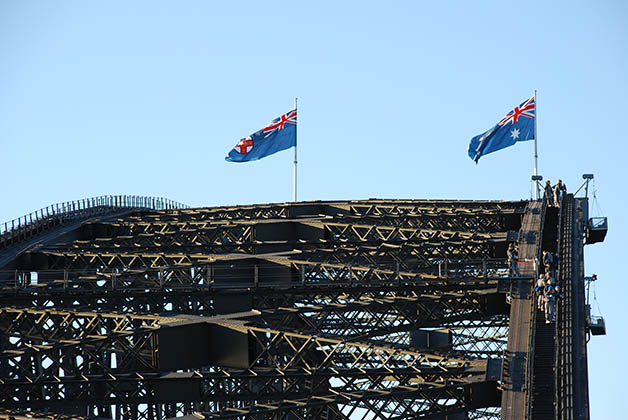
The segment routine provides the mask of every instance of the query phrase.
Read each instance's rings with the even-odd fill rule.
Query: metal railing
[[[189,206],[161,197],[155,197],[128,195],[107,195],[60,203],[56,203],[4,223],[0,224],[0,250],[11,244],[25,239],[33,235],[70,220],[96,215],[109,213],[123,209],[171,210],[175,209],[188,208]]]
[[[574,399],[574,366],[575,362],[573,351],[574,342],[573,323],[573,288],[573,277],[579,275],[573,270],[576,259],[573,243],[574,239],[574,200],[572,196],[566,203],[566,208],[561,210],[560,221],[561,229],[559,247],[560,263],[557,275],[557,281],[561,288],[561,295],[560,306],[557,301],[555,332],[557,343],[555,350],[555,383],[556,419],[567,420],[573,419],[581,413],[574,412],[576,405]]]
[[[540,234],[537,239],[537,246],[535,256],[534,272],[531,287],[530,294],[532,302],[531,303],[530,321],[528,333],[530,338],[528,344],[527,353],[525,357],[525,372],[524,372],[526,396],[525,401],[525,418],[529,420],[532,419],[533,400],[534,366],[534,351],[536,343],[536,326],[537,304],[537,296],[534,290],[539,274],[539,263],[542,257],[542,236],[548,204],[547,198],[545,194],[541,200],[540,220],[539,222]]]

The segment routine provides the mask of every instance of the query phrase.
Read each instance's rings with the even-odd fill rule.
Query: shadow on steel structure
[[[212,208],[124,209],[35,232],[1,250],[0,282],[0,417],[53,419],[102,418],[149,420],[176,418],[370,419],[377,418],[475,419],[528,418],[531,401],[528,382],[533,381],[534,318],[531,289],[540,250],[545,207],[543,202],[392,200],[309,202]],[[522,277],[509,278],[506,248],[516,240],[522,246]]]

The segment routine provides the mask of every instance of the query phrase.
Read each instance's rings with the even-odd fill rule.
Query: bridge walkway
[[[533,201],[528,204],[522,221],[522,225],[519,236],[519,255],[522,262],[520,265],[521,279],[512,282],[512,300],[510,312],[510,324],[506,357],[504,361],[504,371],[502,383],[502,419],[517,420],[526,420],[529,403],[527,390],[531,371],[532,361],[529,357],[534,345],[535,310],[533,288],[533,280],[536,276],[536,264],[540,251],[541,239],[540,235],[544,214],[542,201]]]

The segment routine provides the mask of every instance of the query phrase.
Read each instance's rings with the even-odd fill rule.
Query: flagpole
[[[534,175],[536,179],[538,176],[538,161],[537,140],[537,125],[538,109],[538,105],[536,93],[536,90],[534,90],[534,102],[535,102],[534,121]],[[538,180],[535,180],[535,199],[538,200],[539,198],[539,185]]]
[[[298,201],[297,200],[297,125],[295,122],[295,136],[294,157],[294,187],[293,185],[294,193],[294,202]],[[294,100],[294,104],[295,112],[297,109],[297,97],[295,97]],[[298,121],[298,112],[297,114],[297,123]]]

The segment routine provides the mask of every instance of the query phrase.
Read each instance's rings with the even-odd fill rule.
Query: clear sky
[[[291,201],[293,151],[285,151],[254,163],[232,164],[223,159],[235,143],[293,107],[294,96],[299,97],[299,200],[389,198],[530,199],[530,176],[533,171],[533,142],[527,142],[483,157],[477,166],[467,155],[469,138],[490,128],[508,111],[538,91],[539,173],[554,183],[560,176],[572,192],[580,186],[582,173],[594,173],[600,215],[610,217],[607,241],[585,248],[586,274],[598,273],[597,298],[609,335],[592,339],[588,346],[592,419],[625,419],[626,297],[621,238],[627,236],[626,198],[628,175],[625,101],[628,96],[628,1],[545,1],[539,2],[399,1],[295,2],[255,1],[60,1],[0,0],[0,223],[54,203],[106,194],[160,195],[195,207]]]

